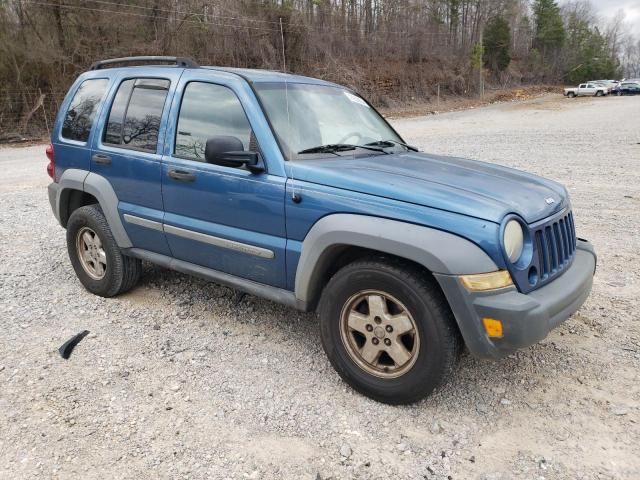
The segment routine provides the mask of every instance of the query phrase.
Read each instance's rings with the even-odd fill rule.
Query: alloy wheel
[[[99,236],[90,227],[83,227],[78,232],[76,241],[77,255],[84,270],[93,280],[101,280],[106,275],[107,259],[106,254]]]
[[[353,295],[345,304],[341,312],[340,327],[341,338],[348,354],[357,365],[369,374],[383,378],[396,378],[406,373],[415,364],[420,348],[420,339],[416,323],[408,309],[397,299],[385,292],[374,290],[366,290]]]

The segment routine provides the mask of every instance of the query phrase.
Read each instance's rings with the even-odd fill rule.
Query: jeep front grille
[[[534,233],[535,243],[535,255],[537,255],[539,270],[539,285],[560,274],[572,262],[576,248],[576,239],[575,228],[572,214],[570,211],[562,217],[552,219],[551,221],[536,228]]]

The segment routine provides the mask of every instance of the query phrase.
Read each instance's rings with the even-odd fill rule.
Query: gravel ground
[[[539,344],[495,363],[464,356],[449,383],[420,404],[403,407],[384,406],[352,392],[333,371],[321,349],[316,318],[251,296],[235,307],[233,291],[146,264],[141,284],[131,293],[108,301],[87,293],[79,284],[68,261],[63,232],[54,220],[46,198],[44,146],[0,149],[0,245],[0,478],[71,478],[396,479],[545,479],[640,478],[640,336],[638,319],[640,276],[640,97],[568,100],[553,96],[530,101],[394,122],[406,139],[427,151],[464,156],[520,168],[565,182],[571,192],[579,235],[593,241],[600,257],[593,293],[582,309]],[[67,338],[85,328],[91,331],[66,362],[56,351]]]

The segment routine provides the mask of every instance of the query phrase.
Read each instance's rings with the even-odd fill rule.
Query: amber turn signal
[[[501,321],[496,319],[486,317],[482,319],[485,330],[487,334],[491,338],[503,338],[503,326]]]
[[[459,277],[463,285],[470,291],[483,291],[504,288],[513,285],[511,277],[508,271],[504,270],[500,270],[498,271],[480,274],[462,275]]]

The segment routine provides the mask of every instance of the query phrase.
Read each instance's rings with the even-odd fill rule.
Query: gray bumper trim
[[[545,338],[551,330],[566,320],[581,307],[590,293],[596,265],[596,256],[589,242],[579,241],[575,259],[571,267],[558,278],[546,285],[526,295],[519,292],[513,287],[492,292],[468,292],[456,276],[435,274],[447,298],[457,321],[464,339],[471,353],[479,357],[492,358],[501,358],[517,349],[529,346]],[[502,320],[504,334],[502,338],[488,338],[481,323],[484,316]]]
[[[50,183],[48,186],[48,196],[51,207],[54,214],[60,224],[60,215],[58,205],[58,199],[59,195],[60,187],[57,183]]]

